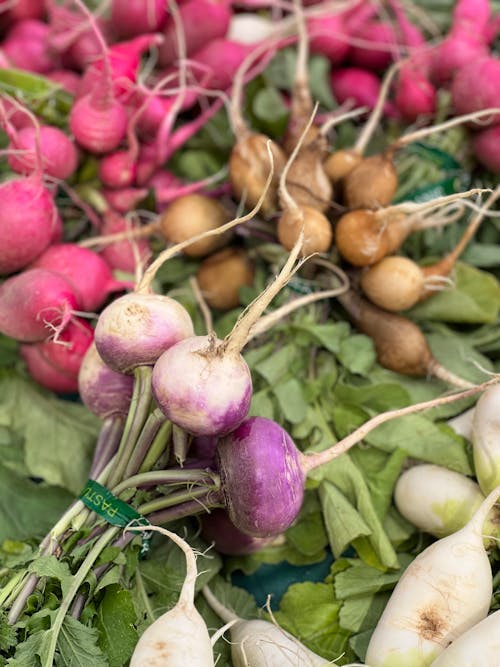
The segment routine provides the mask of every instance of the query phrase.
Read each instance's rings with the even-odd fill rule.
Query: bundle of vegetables
[[[413,7],[398,2],[312,3],[281,3],[270,12],[212,0],[118,2],[89,8],[81,2],[18,2],[1,7],[2,53],[0,120],[5,150],[0,270],[1,439],[5,485],[0,502],[7,509],[1,527],[0,662],[11,665],[145,665],[157,658],[167,664],[272,664],[386,664],[450,664],[474,626],[496,608],[486,547],[495,573],[496,455],[475,416],[473,457],[466,441],[442,421],[468,407],[485,388],[475,415],[481,415],[498,390],[482,384],[495,369],[499,303],[495,163],[481,156],[481,144],[494,152],[495,124],[500,105],[494,89],[461,108],[461,91],[481,76],[456,59],[460,44],[494,80],[496,24],[489,4],[457,2],[435,45],[425,43],[438,30]],[[325,582],[293,584],[265,623],[252,598],[227,582],[238,569],[248,574],[262,563],[327,564],[336,559]],[[462,588],[453,608],[441,613],[436,585],[453,565],[454,577],[467,570],[475,600]],[[198,579],[189,547],[174,533],[167,533],[187,554],[186,580],[176,606],[184,566],[175,547],[149,534],[166,522],[199,550]],[[82,404],[63,401],[27,381],[25,371],[51,392],[77,394]],[[221,619],[231,625],[232,653],[215,632]],[[402,122],[417,119],[428,126],[411,132]],[[471,15],[483,25],[471,43]],[[197,596],[194,610],[195,582],[219,617]],[[393,616],[408,618],[408,627],[394,629]],[[431,475],[438,475],[437,499],[431,498]],[[419,581],[420,563],[436,574]],[[452,385],[471,388],[440,397]],[[414,585],[423,602],[412,600]]]

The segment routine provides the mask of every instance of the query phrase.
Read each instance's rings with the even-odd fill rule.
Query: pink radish
[[[23,342],[31,342],[42,341],[48,338],[56,332],[60,333],[71,319],[73,311],[78,310],[79,305],[71,284],[62,276],[54,272],[36,268],[27,270],[8,279],[0,285],[0,331],[6,335]]]
[[[381,84],[378,77],[373,73],[363,69],[352,67],[347,67],[334,70],[330,76],[330,80],[333,94],[340,105],[350,101],[356,106],[362,106],[370,109],[374,109],[380,94]],[[385,114],[390,117],[396,117],[397,113],[393,105],[389,102],[385,102],[384,107]]]
[[[162,28],[167,19],[168,13],[168,4],[161,0],[112,0],[111,7],[111,21],[114,28],[120,37],[130,37],[139,36],[145,33],[156,31]]]
[[[70,394],[78,392],[78,380],[76,375],[67,373],[49,363],[35,344],[22,344],[19,351],[22,358],[26,364],[28,372],[35,381],[42,386],[51,391],[63,394]]]
[[[6,2],[6,7],[0,9],[0,27],[13,23],[29,19],[42,19],[44,15],[44,0],[15,0],[12,2]]]
[[[500,174],[500,123],[475,133],[472,137],[472,144],[475,156],[480,163],[493,173]]]
[[[55,68],[56,63],[49,51],[48,42],[49,27],[43,22],[36,20],[27,20],[16,23],[9,32],[2,44],[2,48],[14,67],[38,73],[45,73]]]
[[[246,555],[256,552],[277,541],[276,536],[268,537],[255,537],[244,533],[234,526],[225,510],[221,508],[215,508],[209,514],[201,516],[201,534],[206,541],[213,544],[215,549],[220,553],[231,556]]]
[[[58,370],[75,378],[77,377],[79,372],[82,361],[89,347],[93,341],[93,329],[85,320],[75,317],[68,324],[59,336],[57,341],[49,340],[32,343],[32,345],[38,349],[42,357],[51,365]]]
[[[134,274],[138,266],[144,266],[149,260],[151,256],[151,249],[147,239],[142,239],[125,240],[118,241],[104,247],[100,253],[111,268]],[[108,234],[121,233],[131,229],[130,223],[117,212],[110,210],[104,214],[102,230],[103,234]],[[114,195],[123,199],[124,195],[124,191],[116,191]],[[126,212],[131,208],[129,201],[124,201]],[[140,191],[140,199],[144,198],[147,191]],[[111,198],[111,192],[106,195]],[[137,191],[133,192],[137,197]]]
[[[227,0],[188,0],[178,9],[184,30],[184,37],[186,48],[186,55],[190,55],[215,39],[225,37],[231,18],[231,11]],[[159,50],[159,65],[164,66],[173,64],[178,57],[175,20],[169,16],[163,29],[165,39]]]
[[[126,227],[126,221],[118,214],[125,214],[136,209],[141,201],[147,197],[148,193],[148,188],[125,187],[118,189],[107,189],[102,192],[104,198],[111,208],[114,211],[105,217],[103,232],[110,233],[117,231],[123,231]],[[144,253],[139,253],[143,256],[149,255],[144,247]],[[112,262],[108,262],[115,268],[120,268],[119,266],[115,266]]]
[[[31,268],[42,268],[62,275],[71,283],[74,288],[80,305],[83,310],[91,312],[99,309],[107,299],[111,292],[120,291],[134,287],[131,283],[115,280],[110,268],[104,259],[91,250],[72,243],[51,245],[32,263]]]
[[[451,87],[453,105],[456,113],[462,114],[500,106],[500,87],[497,83],[500,79],[500,59],[492,57],[470,59],[455,75]],[[493,117],[491,122],[500,123],[500,115],[498,114]],[[474,128],[479,129],[477,124]]]
[[[0,210],[0,275],[10,274],[24,267],[41,254],[51,241],[56,226],[57,210],[51,194],[42,184],[39,175],[34,173],[30,176],[12,179],[6,181],[0,185],[0,199],[2,203]]]
[[[210,41],[192,54],[191,60],[196,61],[204,65],[208,70],[208,76],[203,83],[206,88],[218,90],[225,90],[230,87],[237,71],[250,51],[250,46],[223,38],[217,38]]]
[[[73,71],[62,69],[53,70],[45,75],[50,80],[58,84],[66,91],[73,95],[76,95],[80,84],[80,76]]]
[[[394,97],[394,102],[398,110],[405,120],[409,122],[415,122],[420,116],[429,116],[435,112],[436,108],[437,92],[434,86],[429,81],[425,72],[417,61],[411,59],[401,65],[398,76],[398,78],[395,85],[396,89]]]
[[[367,47],[357,46],[355,43],[351,48],[349,54],[349,61],[353,66],[373,70],[380,70],[386,68],[392,60],[397,58],[398,52],[398,42],[396,33],[392,25],[376,20],[372,20],[365,23],[357,30],[353,33],[353,37],[367,43]]]
[[[17,151],[21,151],[21,154],[12,153],[8,159],[11,169],[17,173],[24,174],[32,173],[37,167],[36,149],[35,145],[38,140],[40,144],[39,149],[44,173],[59,180],[66,180],[75,172],[78,164],[78,154],[74,144],[66,134],[58,128],[42,124],[39,128],[27,127],[21,129],[12,136],[11,147]]]

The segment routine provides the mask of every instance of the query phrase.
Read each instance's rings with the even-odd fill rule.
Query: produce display
[[[302,667],[334,665],[377,667],[493,667],[498,664],[500,615],[499,522],[500,484],[500,6],[497,0],[383,0],[0,0],[0,665],[18,667]]]

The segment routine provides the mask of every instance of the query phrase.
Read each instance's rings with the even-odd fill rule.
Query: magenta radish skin
[[[472,60],[466,64],[455,74],[451,87],[452,101],[456,114],[465,114],[489,108],[500,108],[500,60],[492,57]],[[472,129],[482,130],[482,125],[476,123],[471,125]],[[491,120],[495,123],[500,123],[500,113]]]
[[[10,274],[26,266],[45,250],[51,240],[56,224],[57,210],[51,194],[42,184],[38,176],[33,175],[28,177],[10,179],[0,185],[0,275]]]
[[[40,126],[39,131],[40,149],[43,173],[58,179],[65,180],[75,172],[78,164],[78,155],[76,147],[69,137],[62,131],[55,127],[49,126]],[[25,127],[16,133],[10,145],[16,150],[25,151],[21,154],[10,153],[8,160],[10,168],[17,173],[25,175],[33,173],[38,168],[36,151],[37,131],[34,127]]]
[[[133,391],[134,380],[133,376],[115,372],[106,365],[98,353],[94,343],[92,343],[87,350],[82,360],[78,375],[78,390],[81,400],[91,412],[102,419],[114,416],[127,416]]]
[[[54,335],[54,328],[62,326],[71,319],[71,312],[80,308],[72,286],[63,276],[48,270],[36,268],[27,270],[8,279],[0,285],[0,332],[22,342],[35,342],[44,340]]]
[[[104,247],[100,254],[111,268],[134,274],[137,262],[145,266],[151,256],[151,250],[147,239],[136,239],[115,242]],[[147,195],[147,190],[127,189],[112,191],[106,191],[105,196],[107,201],[118,209],[122,205],[124,213],[133,208],[133,203],[137,203]],[[124,218],[113,210],[104,214],[102,233],[107,234],[119,233],[131,228]]]
[[[25,70],[41,74],[46,73],[55,68],[56,63],[49,51],[48,44],[49,28],[47,24],[41,21],[35,20],[25,20],[15,24],[1,45],[3,50],[14,67]]]
[[[80,77],[76,73],[69,70],[54,70],[49,73],[46,76],[48,79],[60,85],[65,90],[73,95],[76,95],[80,84]]]
[[[207,336],[191,336],[171,347],[163,353],[155,363],[152,376],[152,390],[160,409],[173,423],[194,435],[224,435],[236,428],[248,414],[252,393],[252,383],[249,368],[240,353],[225,354],[216,348],[223,342]]]
[[[18,0],[14,3],[8,3],[9,8],[0,14],[0,27],[3,27],[11,23],[14,23],[28,19],[42,19],[45,12],[45,5],[44,0]]]
[[[191,59],[198,62],[208,68],[209,71],[203,85],[209,89],[218,90],[225,90],[229,88],[237,71],[251,50],[248,45],[221,38],[212,40],[192,55]]]
[[[435,52],[432,69],[433,79],[437,84],[442,85],[451,81],[459,70],[470,63],[487,56],[489,52],[489,50],[483,38],[475,32],[473,33],[460,31],[451,33],[443,41]],[[457,108],[457,114],[468,113]],[[476,90],[479,88],[476,83]],[[470,110],[480,110],[478,108]]]
[[[78,375],[83,358],[93,340],[94,329],[85,321],[80,318],[75,317],[68,324],[58,338],[58,341],[50,340],[31,344],[37,347],[46,361],[60,371],[74,376]]]
[[[472,140],[472,144],[475,155],[478,161],[489,170],[500,175],[500,123],[488,128],[474,133]]]
[[[436,90],[423,73],[420,68],[413,66],[409,63],[401,67],[396,85],[396,89],[394,97],[394,103],[403,118],[409,122],[413,122],[421,116],[425,116],[433,114],[436,108],[436,99],[437,95]]]
[[[127,187],[133,184],[137,175],[137,165],[131,156],[130,151],[118,151],[102,157],[99,164],[98,175],[101,182],[106,188],[122,188]]]
[[[51,245],[32,263],[31,268],[43,268],[63,275],[73,286],[82,310],[91,312],[99,309],[107,299],[110,292],[122,290],[132,287],[133,284],[115,280],[109,266],[101,256],[91,250],[72,243]]]
[[[311,17],[307,19],[307,27],[310,38],[310,51],[314,54],[320,54],[326,56],[334,66],[335,65],[342,63],[346,57],[350,49],[349,41],[343,17],[339,14],[333,15],[326,15],[319,17]]]
[[[215,39],[225,37],[228,30],[232,14],[228,3],[223,0],[188,0],[178,9],[184,29],[185,35],[186,52],[189,56]],[[158,61],[160,66],[172,65],[178,57],[175,21],[169,15],[163,29],[164,41],[160,44]]]
[[[20,347],[20,354],[26,364],[27,369],[32,378],[40,385],[51,391],[63,394],[77,393],[78,388],[78,381],[77,376],[64,372],[50,364],[40,351],[39,347],[35,344],[22,344]]]
[[[78,144],[92,153],[99,154],[109,152],[117,148],[126,135],[128,119],[125,107],[119,102],[110,96],[102,97],[100,93],[93,92],[85,95],[75,102],[70,112],[69,119],[70,128]]]
[[[163,0],[112,0],[111,7],[111,22],[118,35],[125,38],[143,34],[147,32],[152,32],[161,29],[167,19],[168,13],[168,4]]]
[[[377,75],[367,70],[353,67],[338,68],[331,73],[330,80],[333,94],[339,104],[342,104],[350,100],[357,106],[365,106],[372,110],[378,100],[381,84]],[[386,102],[384,108],[386,115],[394,117],[397,113],[390,102]]]
[[[373,44],[373,48],[353,45],[350,50],[349,55],[349,62],[356,67],[365,68],[372,70],[378,70],[386,68],[390,63],[397,48],[398,41],[394,29],[391,25],[383,23],[379,21],[373,20],[364,24],[354,33],[354,37]]]
[[[247,419],[234,431],[220,440],[217,447],[216,464],[219,472],[227,510],[232,523],[244,533],[258,537],[266,537],[280,534],[292,525],[299,512],[303,502],[305,475],[301,467],[301,456],[292,440],[286,431],[274,421],[260,417],[252,417]]]
[[[131,293],[117,298],[103,310],[99,317],[95,331],[95,341],[97,349],[104,362],[117,372],[130,373],[137,367],[143,365],[153,365],[164,351],[185,338],[193,335],[193,323],[186,309],[172,298],[164,295]]]

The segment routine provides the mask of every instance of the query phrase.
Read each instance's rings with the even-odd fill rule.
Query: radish
[[[494,665],[498,657],[500,646],[499,632],[500,626],[500,611],[496,611],[485,618],[461,635],[432,663],[432,667],[484,667],[488,665]]]
[[[325,667],[328,663],[325,659],[311,651],[294,637],[274,623],[260,619],[244,620],[223,605],[210,590],[208,586],[204,586],[202,592],[210,606],[225,623],[234,622],[230,629],[231,637],[231,657],[234,667],[293,667],[300,665],[311,667]]]
[[[51,340],[47,340],[33,343],[32,345],[38,348],[41,354],[46,360],[46,361],[57,369],[72,376],[77,377],[79,372],[83,357],[93,341],[93,329],[87,322],[80,318],[76,317],[71,320],[60,334],[57,341]]]
[[[18,156],[14,151],[9,157],[8,162],[12,170],[20,174],[31,174],[37,167],[37,159],[35,155],[35,142],[40,141],[40,151],[44,173],[57,179],[64,180],[70,177],[76,170],[78,162],[78,154],[72,141],[63,131],[51,126],[43,125],[38,128],[26,127],[21,129],[12,137],[11,146],[15,151],[22,151]]]
[[[126,187],[118,189],[107,189],[102,192],[104,198],[111,208],[105,216],[109,219],[104,225],[109,233],[120,231],[127,227],[127,224],[119,214],[125,214],[137,208],[141,201],[147,197],[148,193],[148,188]]]
[[[399,477],[394,490],[394,501],[399,512],[409,521],[421,530],[440,538],[449,535],[465,526],[484,499],[478,484],[464,475],[440,466],[429,464],[420,464],[411,467]],[[484,530],[486,537],[497,533],[498,513],[493,507],[486,520]],[[492,542],[486,538],[487,543]]]
[[[78,380],[77,375],[68,373],[56,367],[49,362],[35,344],[21,344],[19,350],[20,355],[24,361],[31,377],[40,385],[51,391],[63,394],[75,394],[78,390]]]
[[[93,342],[87,350],[83,358],[78,375],[78,389],[80,397],[85,406],[94,414],[102,419],[106,419],[117,415],[126,416],[129,410],[133,386],[133,378],[129,375],[118,373],[109,368],[100,357]]]
[[[195,587],[197,573],[195,555],[190,546],[175,533],[156,526],[144,526],[136,527],[132,525],[127,529],[134,532],[138,530],[147,531],[152,530],[167,536],[184,552],[186,559],[186,576],[177,602],[174,607],[155,620],[142,634],[135,648],[130,661],[130,667],[151,667],[164,665],[170,667],[213,667],[214,663],[211,640],[205,622],[194,605]]]
[[[496,174],[500,174],[500,124],[495,125],[475,133],[471,139],[474,153],[478,161],[490,171]]]
[[[43,268],[63,275],[73,286],[80,306],[85,311],[93,312],[102,306],[111,292],[124,290],[133,287],[132,283],[114,279],[111,270],[105,260],[91,250],[81,247],[76,244],[69,243],[65,244],[54,244],[50,246],[31,264],[31,268]]]
[[[94,18],[81,0],[74,0],[83,13],[88,17],[102,51],[103,65],[102,73],[92,91],[77,100],[70,111],[69,120],[70,127],[77,142],[92,153],[105,153],[117,148],[126,134],[127,124],[127,113],[125,107],[113,96],[111,67],[106,44],[102,35],[98,28]]]
[[[439,286],[439,282],[444,280],[451,272],[457,261],[478,228],[489,208],[500,195],[500,186],[490,196],[482,209],[473,217],[455,248],[436,263],[420,267],[416,263],[405,257],[397,257],[393,256],[385,257],[375,264],[366,269],[361,276],[360,283],[364,292],[372,302],[384,309],[394,312],[410,308],[416,304],[430,297]]]
[[[0,24],[2,27],[5,25],[28,19],[42,19],[44,15],[44,0],[14,0],[12,3],[8,1],[4,3],[5,7],[0,8]]]
[[[34,268],[23,272],[8,279],[0,285],[0,331],[6,335],[23,342],[33,342],[45,340],[55,331],[56,335],[61,332],[71,319],[73,312],[80,307],[71,284],[61,275],[44,269]]]
[[[399,112],[407,122],[415,122],[419,117],[432,115],[436,111],[437,97],[437,92],[435,88],[429,80],[425,71],[416,59],[411,59],[401,65],[396,85],[396,90],[394,96],[394,102]]]
[[[252,383],[250,371],[240,352],[245,344],[250,330],[265,309],[294,272],[294,264],[301,249],[302,241],[300,237],[279,275],[253,303],[238,321],[224,341],[217,339],[214,334],[188,337],[166,350],[155,363],[152,376],[152,389],[159,408],[173,423],[194,435],[224,435],[236,428],[246,416],[250,407],[252,392]]]
[[[141,35],[148,32],[153,32],[161,29],[167,19],[168,5],[162,0],[112,0],[111,7],[111,21],[114,28],[120,37],[131,37]]]
[[[9,274],[23,268],[41,254],[51,241],[57,224],[57,210],[52,195],[42,184],[39,169],[28,177],[14,178],[0,184],[0,199],[2,203],[0,210],[0,275]]]
[[[340,104],[344,104],[351,101],[357,107],[362,106],[374,110],[381,91],[381,85],[378,77],[372,72],[356,67],[352,66],[334,69],[330,76],[330,81],[332,92],[336,100]],[[384,102],[384,113],[390,117],[395,117],[396,113],[393,105],[389,102]]]
[[[207,74],[204,78],[203,85],[206,88],[216,90],[227,90],[232,84],[236,73],[250,51],[249,45],[223,38],[217,38],[211,40],[192,54],[190,58],[193,62],[198,62],[204,66],[207,70]]]
[[[464,114],[494,107],[500,107],[500,95],[497,83],[500,77],[500,59],[486,56],[469,61],[455,73],[451,87],[452,101],[456,113]],[[500,123],[500,115],[496,114],[493,119],[494,123]]]
[[[353,33],[355,43],[351,47],[349,54],[349,60],[355,67],[366,68],[372,70],[381,70],[386,68],[390,63],[392,59],[397,60],[399,49],[397,36],[394,27],[389,23],[385,23],[378,20],[371,20],[364,23],[356,30]],[[367,43],[366,47],[356,45],[356,40],[360,40]]]
[[[61,70],[53,70],[46,74],[46,78],[58,84],[66,91],[75,97],[80,84],[80,77],[76,73],[69,70]]]
[[[46,73],[55,68],[56,64],[48,47],[48,42],[49,28],[47,24],[41,21],[33,19],[27,19],[16,23],[11,29],[2,44],[2,48],[11,63],[13,67],[42,74]]]
[[[120,240],[114,242],[100,250],[100,254],[111,268],[124,271],[133,274],[139,269],[148,263],[152,253],[147,239],[132,239],[128,240]],[[102,231],[104,235],[119,233],[123,233],[131,229],[131,223],[121,215],[113,210],[109,210],[104,214]],[[114,192],[121,200],[128,199],[128,194],[133,194],[139,196],[137,192],[131,193],[122,190]],[[130,205],[128,201],[121,201],[124,205],[126,211],[130,210]],[[113,198],[111,198],[114,204],[119,203]],[[139,198],[143,199],[147,191]],[[111,195],[107,192],[106,199]]]
[[[495,488],[487,497],[464,528],[434,543],[418,555],[403,574],[389,600],[370,640],[366,656],[366,663],[372,667],[384,667],[391,663],[402,667],[418,665],[424,667],[430,665],[446,647],[472,626],[486,617],[491,603],[492,579],[490,564],[483,545],[483,525],[489,512],[497,501],[500,488]]]
[[[225,310],[236,307],[240,304],[240,288],[253,285],[255,276],[255,268],[247,253],[242,248],[230,247],[219,251],[209,256],[200,263],[196,275],[200,289],[204,298],[210,307]]]
[[[217,551],[225,555],[235,556],[251,554],[275,543],[280,538],[272,537],[256,537],[248,535],[238,530],[230,520],[226,510],[219,508],[214,508],[209,514],[201,516],[201,533],[204,540],[212,544]]]
[[[230,23],[231,15],[229,3],[224,0],[188,0],[178,9],[183,29],[187,55],[189,56],[202,47],[215,39],[225,37]],[[158,63],[162,66],[172,65],[178,57],[177,48],[177,28],[172,17],[168,17],[163,29],[164,40],[159,49]],[[200,17],[204,18],[200,22]]]
[[[267,17],[252,13],[238,13],[233,15],[230,21],[227,37],[230,40],[244,44],[256,44],[272,37],[275,30],[275,24]]]
[[[477,479],[483,493],[489,493],[500,481],[500,467],[497,462],[500,458],[500,452],[497,435],[499,418],[500,392],[497,387],[492,387],[481,396],[475,407],[472,422],[472,433],[471,438],[473,445],[473,450],[474,465]]]

